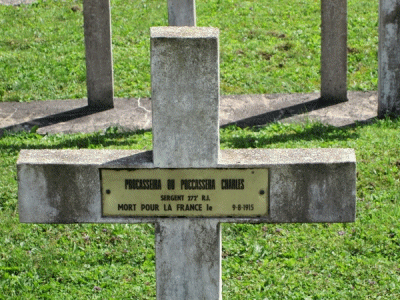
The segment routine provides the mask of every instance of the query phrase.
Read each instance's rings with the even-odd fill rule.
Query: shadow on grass
[[[65,134],[47,135],[43,136],[38,134],[22,131],[15,133],[5,131],[2,137],[0,137],[0,151],[17,152],[23,149],[63,149],[74,148],[81,149],[94,148],[92,149],[106,148],[110,146],[132,146],[142,139],[140,135],[144,136],[144,135],[151,130],[123,131],[116,127],[111,127],[102,132],[74,134]],[[12,142],[1,142],[2,139],[6,139],[8,137],[12,137]],[[41,141],[46,138],[46,143]]]
[[[358,126],[364,126],[361,124],[352,126],[348,126],[340,128],[315,122],[311,122],[299,128],[290,127],[269,131],[268,127],[259,127],[247,128],[244,130],[239,129],[235,126],[226,127],[227,133],[221,135],[221,143],[228,145],[231,148],[263,148],[269,145],[290,142],[306,142],[319,140],[327,142],[332,141],[343,141],[357,139],[360,135],[353,129]],[[274,123],[268,126],[274,127]]]
[[[353,125],[339,128],[333,126],[315,122],[309,122],[303,125],[295,124],[272,123],[268,125],[248,128],[243,129],[233,125],[221,129],[220,139],[220,143],[230,148],[261,148],[280,143],[293,142],[326,141],[324,142],[353,140],[358,138],[359,134],[355,128],[370,125],[380,121],[377,119],[372,119],[367,122],[357,123]],[[139,143],[143,144],[147,143],[145,139],[149,140],[147,150],[152,149],[151,140],[151,136],[143,137],[152,130],[124,131],[116,127],[111,127],[102,132],[84,134],[60,134],[45,136],[33,133],[23,132],[13,133],[5,132],[2,138],[0,137],[0,151],[9,152],[18,152],[22,149],[64,149],[71,148],[84,149],[91,148],[95,149],[119,146],[130,148]],[[1,142],[5,138],[12,137],[12,142]],[[40,141],[46,137],[46,142]]]
[[[378,126],[384,128],[398,128],[396,124],[400,121],[400,117],[392,117],[388,116],[385,118],[373,118],[361,121],[357,121],[351,124],[345,126],[339,127],[334,126],[312,121],[300,126],[294,122],[292,125],[281,123],[272,123],[265,126],[258,126],[242,129],[237,126],[233,125],[225,128],[226,133],[221,135],[220,141],[232,148],[262,148],[269,145],[291,142],[295,143],[297,142],[322,141],[327,142],[334,141],[338,141],[336,142],[358,139],[360,136],[356,129],[372,125]]]

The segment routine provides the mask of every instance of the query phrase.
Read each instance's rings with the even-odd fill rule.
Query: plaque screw
[[[106,191],[107,194],[110,194],[111,192],[108,188]]]
[[[260,195],[264,195],[265,193],[265,191],[264,190],[260,190],[259,193]]]

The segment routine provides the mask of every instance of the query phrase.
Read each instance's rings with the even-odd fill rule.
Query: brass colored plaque
[[[102,207],[103,216],[152,217],[248,217],[266,215],[268,211],[268,169],[254,168],[250,169],[101,169],[101,181]]]

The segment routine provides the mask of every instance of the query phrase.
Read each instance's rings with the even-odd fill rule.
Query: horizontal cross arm
[[[313,222],[351,222],[355,220],[356,180],[356,162],[354,150],[350,149],[242,149],[240,150],[222,150],[217,168],[267,168],[269,176],[268,211],[267,215],[252,217],[229,217],[214,218],[220,222],[259,223]],[[102,202],[100,168],[129,169],[154,168],[151,151],[119,150],[22,150],[17,165],[18,172],[20,221],[28,223],[156,223],[161,219],[154,217],[105,217],[102,213]]]

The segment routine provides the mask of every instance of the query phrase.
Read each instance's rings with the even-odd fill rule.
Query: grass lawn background
[[[273,123],[263,127],[241,129],[235,127],[221,128],[221,148],[268,148],[349,147],[355,149],[357,157],[357,221],[349,224],[223,224],[223,299],[400,299],[400,119],[385,119],[349,128],[337,128],[316,123],[296,124]],[[97,224],[54,225],[20,224],[18,218],[16,160],[21,149],[75,149],[84,148],[107,149],[151,149],[151,131],[120,132],[114,127],[105,131],[88,134],[70,134],[40,135],[34,132],[9,134],[0,137],[0,299],[155,299],[154,229],[153,225]],[[197,1],[198,26],[218,26],[221,31],[221,87],[224,94],[307,92],[319,90],[319,1],[270,1]],[[1,101],[24,101],[54,99],[81,98],[86,96],[81,2],[67,1],[40,1],[29,6],[8,7],[0,6],[0,93]],[[115,71],[115,93],[117,97],[150,97],[149,52],[149,26],[167,25],[166,1],[112,1],[114,67]],[[349,52],[348,82],[350,90],[376,90],[377,76],[377,49],[378,1],[349,1]]]
[[[221,91],[224,94],[299,93],[318,91],[320,86],[320,0],[265,0],[261,1],[199,0],[197,4],[197,26],[216,26],[220,29]],[[40,0],[28,6],[0,6],[0,101],[22,101],[76,98],[86,97],[86,81],[82,1],[70,1]],[[149,36],[150,26],[168,26],[167,0],[132,1],[111,0],[115,97],[150,97],[150,77]],[[377,90],[378,0],[368,1],[348,0],[348,90]]]

